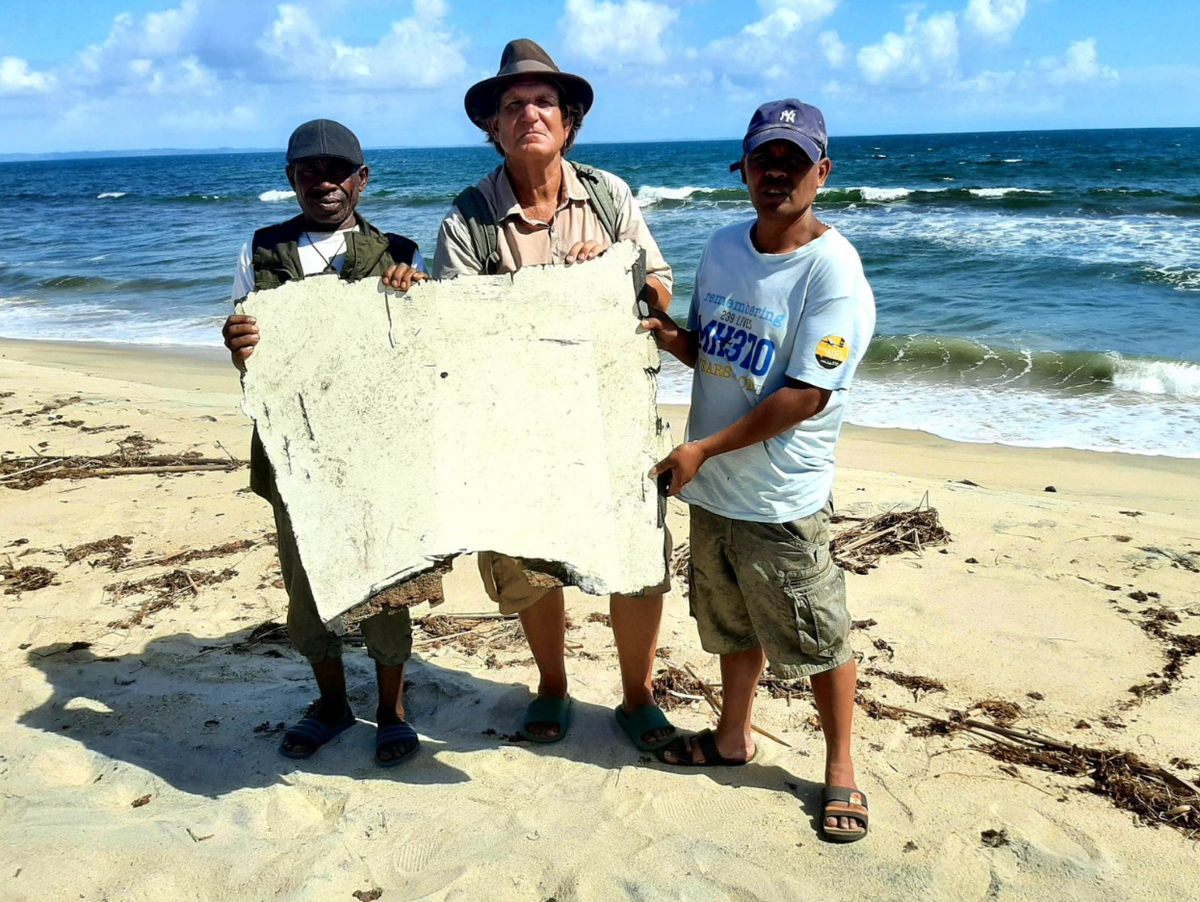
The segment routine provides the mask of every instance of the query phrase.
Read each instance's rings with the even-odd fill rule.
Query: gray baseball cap
[[[352,131],[345,126],[335,121],[327,119],[317,119],[305,123],[296,128],[289,139],[286,158],[289,164],[307,159],[320,158],[331,158],[343,160],[355,166],[362,166],[364,162],[361,146],[358,139]]]

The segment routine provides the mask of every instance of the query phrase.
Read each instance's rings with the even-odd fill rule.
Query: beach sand
[[[759,736],[759,759],[743,769],[671,770],[630,747],[612,719],[620,685],[605,601],[567,590],[574,722],[567,740],[547,747],[509,741],[537,677],[526,648],[502,622],[474,652],[457,640],[438,643],[418,626],[405,703],[422,740],[421,755],[390,771],[373,763],[374,673],[361,647],[346,652],[352,701],[363,722],[303,763],[278,756],[279,724],[295,720],[315,693],[308,666],[285,643],[248,643],[253,628],[286,615],[267,505],[246,490],[246,469],[53,481],[24,491],[0,485],[0,567],[52,570],[53,585],[9,594],[13,579],[1,581],[0,896],[7,900],[327,900],[352,899],[509,900],[1090,899],[1194,899],[1200,851],[1179,829],[1147,826],[1081,778],[1003,763],[974,749],[987,741],[978,734],[913,735],[921,719],[876,719],[856,710],[855,747],[859,784],[871,798],[869,838],[844,847],[817,836],[823,751],[810,694],[758,699],[755,722],[791,747]],[[929,500],[953,539],[947,546],[882,558],[868,574],[847,574],[852,615],[873,624],[854,633],[864,699],[943,716],[991,700],[1020,705],[1013,726],[1070,742],[1129,751],[1195,782],[1200,778],[1200,660],[1185,657],[1167,693],[1140,701],[1130,687],[1161,680],[1168,644],[1142,626],[1156,608],[1169,635],[1200,634],[1200,464],[1192,461],[956,444],[920,434],[848,428],[841,442],[835,499],[840,514],[864,516]],[[149,453],[246,457],[250,430],[240,410],[238,377],[223,355],[0,341],[0,449],[6,458],[110,453],[131,433],[155,442]],[[667,599],[661,641],[667,661],[717,681],[717,660],[700,649],[681,584]],[[113,536],[130,536],[128,563],[249,540],[253,545],[208,558],[113,571],[99,555],[68,562],[69,549]],[[471,558],[460,558],[446,581],[446,601],[433,615],[491,611]],[[121,593],[114,584],[188,570],[174,603],[121,628],[153,595]],[[685,730],[711,725],[708,706],[693,702],[670,715]],[[909,690],[885,674],[925,676],[945,689]],[[670,526],[678,543],[687,539],[686,510],[673,501]],[[678,440],[687,411],[664,409]]]

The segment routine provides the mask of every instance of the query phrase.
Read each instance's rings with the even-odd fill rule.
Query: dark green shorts
[[[836,668],[850,659],[852,653],[848,643],[851,621],[846,605],[844,572],[831,560],[829,528],[832,500],[821,510],[800,520],[782,523],[765,523],[728,519],[693,505],[690,509],[690,605],[704,650],[714,654],[730,654],[761,645],[774,673],[787,679],[806,676]]]

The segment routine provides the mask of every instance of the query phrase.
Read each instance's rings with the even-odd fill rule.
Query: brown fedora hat
[[[479,82],[469,88],[465,96],[464,104],[468,117],[482,129],[495,112],[495,97],[511,83],[525,79],[545,76],[547,80],[560,86],[571,102],[580,103],[585,114],[590,108],[594,97],[592,86],[582,77],[561,71],[547,53],[534,40],[518,39],[508,43],[503,52],[497,75]]]

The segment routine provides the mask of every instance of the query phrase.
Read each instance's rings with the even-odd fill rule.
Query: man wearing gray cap
[[[531,39],[517,39],[505,46],[497,75],[474,84],[465,95],[465,110],[503,159],[503,163],[459,195],[439,232],[433,270],[436,278],[512,273],[525,266],[548,264],[575,265],[592,259],[618,241],[631,240],[646,252],[645,300],[658,309],[669,306],[671,274],[626,184],[613,174],[565,160],[593,100],[593,89],[583,77],[561,71],[547,53]],[[485,591],[504,613],[517,613],[539,670],[537,697],[527,708],[520,731],[529,741],[543,743],[562,741],[569,729],[571,709],[565,661],[565,608],[562,588],[552,576],[531,571],[526,563],[504,554],[484,552],[478,558]],[[664,583],[646,588],[636,597],[612,595],[610,609],[622,680],[623,700],[613,711],[619,726],[640,750],[654,750],[670,740],[675,730],[652,698],[651,681],[665,590],[666,548],[664,554]]]
[[[826,744],[823,832],[832,841],[850,842],[867,835],[867,798],[856,786],[850,747],[857,670],[848,641],[851,622],[846,606],[844,574],[829,555],[834,453],[852,376],[874,334],[875,302],[856,251],[838,231],[817,219],[811,205],[831,172],[824,119],[819,109],[791,98],[759,106],[746,131],[741,159],[732,166],[746,184],[757,218],[715,231],[702,252],[686,330],[661,312],[644,321],[663,348],[695,370],[687,437],[651,474],[670,474],[670,492],[690,504],[691,604],[704,650],[720,656],[724,703],[717,728],[674,741],[658,753],[663,762],[681,766],[742,766],[755,756],[750,717],[757,684],[765,662],[781,678],[809,677]]]
[[[300,216],[259,230],[242,249],[234,281],[233,298],[236,303],[252,291],[272,289],[288,281],[316,277],[355,281],[392,271],[394,287],[405,292],[413,282],[426,278],[424,262],[414,242],[402,236],[379,231],[355,211],[369,174],[358,139],[348,128],[331,120],[320,119],[301,124],[288,140],[286,175],[301,209]],[[303,760],[356,722],[347,698],[340,636],[322,622],[301,562],[287,509],[280,497],[269,460],[255,430],[252,440],[250,487],[272,504],[277,530],[280,565],[289,600],[287,626],[292,642],[311,664],[321,695],[302,719],[285,733],[280,748],[281,755]],[[405,608],[380,612],[360,624],[369,656],[375,661],[379,694],[375,758],[381,766],[395,766],[418,750],[418,735],[404,719],[402,693],[404,664],[411,655],[412,642],[410,614]],[[260,337],[253,317],[232,314],[225,322],[222,334],[235,366],[242,372]]]

